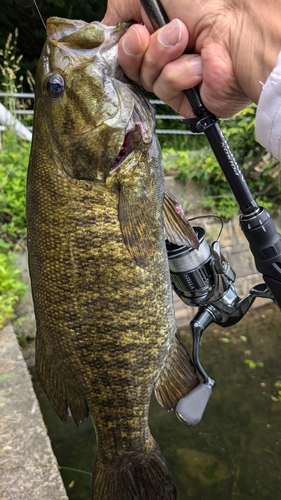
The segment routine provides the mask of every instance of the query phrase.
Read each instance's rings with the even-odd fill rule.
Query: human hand
[[[281,9],[279,0],[273,0],[274,8],[269,9],[262,0],[219,0],[201,0],[190,2],[186,0],[163,0],[162,4],[172,22],[151,35],[151,26],[142,9],[139,0],[109,0],[107,13],[103,21],[108,24],[114,24],[119,21],[133,19],[146,25],[132,25],[119,43],[119,61],[128,77],[139,83],[146,89],[153,92],[160,98],[185,117],[192,116],[191,108],[183,91],[200,83],[200,93],[204,105],[218,117],[232,116],[252,100],[257,102],[262,88],[261,81],[265,81],[274,66],[281,44],[280,28],[274,30],[276,15]],[[186,47],[190,54],[183,54]],[[267,40],[267,44],[261,43],[261,39]],[[266,17],[267,27],[263,24]]]

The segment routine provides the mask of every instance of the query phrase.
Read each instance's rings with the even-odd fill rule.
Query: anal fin
[[[168,410],[175,410],[178,401],[194,389],[199,383],[195,368],[177,330],[170,352],[167,362],[154,387],[155,395],[157,400],[161,406]]]
[[[46,349],[42,340],[39,340],[39,335],[36,336],[36,370],[40,383],[52,405],[63,422],[65,422],[69,415],[69,409],[76,424],[78,425],[87,419],[89,412],[86,400],[73,383],[71,385],[63,380],[61,376],[58,373],[54,359],[51,359],[46,356]],[[57,366],[61,366],[58,362]]]

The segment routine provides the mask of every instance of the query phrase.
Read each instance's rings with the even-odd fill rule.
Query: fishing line
[[[33,2],[36,8],[40,18],[42,22],[45,29],[46,29],[46,25],[40,11],[38,6],[36,0],[33,0]]]
[[[180,198],[186,194],[186,191],[189,185],[190,183],[191,185],[191,179],[187,179],[184,184],[180,193],[179,192],[179,196]]]
[[[205,16],[208,20],[212,26],[218,37],[222,40],[224,40],[223,39],[221,35],[216,28],[215,24],[212,21],[212,20],[206,11],[204,7],[201,2],[201,0],[197,0],[197,2],[202,10]]]

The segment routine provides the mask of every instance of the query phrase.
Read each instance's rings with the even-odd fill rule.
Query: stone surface
[[[67,500],[67,496],[50,443],[33,388],[30,376],[25,363],[12,327],[7,325],[0,333],[0,470],[0,500]]]

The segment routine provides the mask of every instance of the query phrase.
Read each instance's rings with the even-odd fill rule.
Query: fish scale
[[[199,383],[190,358],[179,337],[175,321],[169,270],[164,237],[180,239],[184,244],[196,246],[197,240],[190,225],[165,188],[160,149],[154,131],[154,114],[149,104],[138,89],[126,80],[117,63],[117,43],[127,26],[107,27],[97,22],[87,23],[52,18],[47,21],[47,38],[37,70],[34,130],[27,185],[27,215],[29,264],[37,325],[36,348],[36,367],[41,384],[62,420],[66,420],[70,411],[77,424],[85,420],[90,412],[94,422],[98,443],[93,472],[92,500],[175,500],[176,491],[168,466],[149,430],[148,413],[153,387],[158,400],[167,410],[174,410],[178,400]]]

